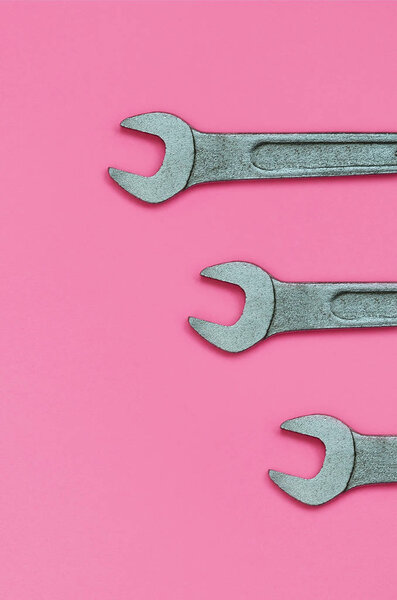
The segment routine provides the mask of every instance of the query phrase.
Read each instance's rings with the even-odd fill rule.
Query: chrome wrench
[[[281,425],[282,429],[318,438],[325,444],[326,453],[323,465],[320,471],[314,478],[308,479],[290,475],[277,471],[269,470],[269,475],[273,482],[285,492],[300,502],[311,505],[322,505],[341,493],[356,487],[371,484],[397,482],[397,436],[369,435],[363,435],[354,431],[338,419],[330,416],[317,414],[300,417],[286,421]]]
[[[169,113],[153,112],[130,117],[121,122],[122,127],[155,135],[164,141],[166,148],[163,164],[155,175],[146,177],[110,167],[108,171],[112,179],[129,193],[146,202],[155,204],[165,201],[184,189],[200,183],[235,180],[269,179],[397,173],[397,133],[242,133],[232,134],[200,132],[190,127],[185,121]]]
[[[251,263],[237,261],[219,264],[205,269],[200,273],[204,277],[234,284],[243,289],[246,299],[242,315],[234,325],[227,326],[189,316],[189,323],[196,332],[210,343],[228,352],[240,352],[249,348],[261,340],[279,333],[303,330],[308,330],[397,326],[397,283],[289,283],[277,280],[260,267]]]

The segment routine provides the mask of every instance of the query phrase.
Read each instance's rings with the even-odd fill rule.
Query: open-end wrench
[[[397,283],[290,283],[280,281],[272,277],[260,267],[251,263],[236,261],[219,264],[206,268],[200,273],[204,277],[238,285],[244,291],[246,298],[243,314],[234,325],[227,326],[189,317],[189,322],[193,329],[209,342],[227,352],[239,352],[247,349],[261,340],[278,333],[303,330],[397,326]]]
[[[341,493],[362,485],[381,483],[397,483],[397,436],[369,435],[362,435],[350,429],[346,424],[331,416],[315,414],[288,420],[281,425],[282,429],[318,438],[322,441],[325,446],[326,452],[324,462],[320,471],[314,478],[308,479],[290,475],[277,471],[269,470],[269,475],[273,482],[285,492],[300,502],[312,505],[322,505]]]
[[[189,187],[200,183],[233,180],[288,178],[397,173],[397,133],[250,133],[236,134],[206,133],[195,130],[184,121],[170,113],[152,112],[127,118],[120,123],[122,127],[156,135],[165,142],[166,152],[162,166],[154,176],[144,177],[119,169],[109,168],[109,175],[125,190],[140,199],[149,203],[160,203]]]

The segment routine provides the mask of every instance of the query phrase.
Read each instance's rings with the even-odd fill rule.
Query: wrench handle
[[[286,283],[273,279],[273,283],[275,295],[275,307],[273,320],[268,331],[268,335],[289,331],[324,329],[380,327],[397,326],[397,283]]]
[[[376,435],[374,436],[362,435],[352,431],[355,447],[355,461],[352,474],[349,482],[347,488],[348,489],[362,485],[378,483],[390,483],[397,482],[397,436],[384,436]]]
[[[284,134],[214,134],[204,133],[193,130],[195,149],[195,162],[187,186],[210,181],[216,181],[273,178],[294,178],[351,175],[397,173],[397,133],[306,133]]]

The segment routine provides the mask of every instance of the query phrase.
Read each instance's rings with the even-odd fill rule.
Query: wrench
[[[234,284],[242,288],[246,297],[243,313],[234,325],[227,326],[202,320],[194,317],[189,317],[189,323],[196,332],[210,343],[228,352],[239,352],[247,349],[261,340],[276,334],[290,331],[347,328],[380,327],[397,326],[397,283],[289,283],[277,280],[260,267],[251,263],[237,261],[220,264],[206,268],[200,273],[204,277]]]
[[[191,128],[185,121],[169,113],[153,112],[127,118],[120,123],[122,127],[156,135],[165,142],[166,152],[162,166],[154,176],[146,177],[110,167],[109,171],[110,177],[129,193],[148,203],[160,203],[189,187],[200,183],[233,180],[313,177],[391,173],[397,173],[397,133],[391,133],[248,133],[238,134],[204,133]]]
[[[269,475],[272,481],[285,492],[300,502],[311,505],[320,505],[329,501],[341,493],[362,485],[381,483],[397,483],[397,436],[363,435],[352,430],[345,424],[338,419],[325,415],[315,414],[288,420],[281,425],[281,429],[315,437],[321,440],[325,446],[326,452],[323,465],[320,471],[314,478],[308,479],[290,475],[277,471],[269,470]]]

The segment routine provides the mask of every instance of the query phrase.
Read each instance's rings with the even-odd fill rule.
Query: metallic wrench
[[[165,158],[161,167],[154,176],[146,177],[109,167],[109,175],[126,191],[147,203],[160,203],[189,187],[200,183],[233,180],[313,177],[393,173],[397,173],[397,133],[289,133],[285,134],[253,133],[234,134],[206,133],[195,130],[184,121],[172,114],[153,112],[130,117],[121,122],[122,127],[156,135],[164,141],[166,148]]]
[[[321,470],[314,478],[308,479],[290,475],[269,469],[269,475],[273,482],[289,495],[303,503],[311,505],[320,505],[329,501],[341,493],[362,485],[381,483],[397,483],[397,436],[363,435],[352,430],[342,422],[334,417],[316,414],[297,418],[286,421],[281,425],[282,429],[318,438],[322,441],[326,449],[325,459]]]
[[[200,274],[205,277],[237,285],[245,292],[246,300],[242,315],[234,325],[228,326],[210,322],[189,316],[189,323],[196,332],[210,343],[228,352],[239,352],[247,349],[261,340],[278,333],[303,330],[397,326],[397,283],[289,283],[280,281],[272,277],[260,267],[251,263],[237,261],[219,264],[205,269]]]

